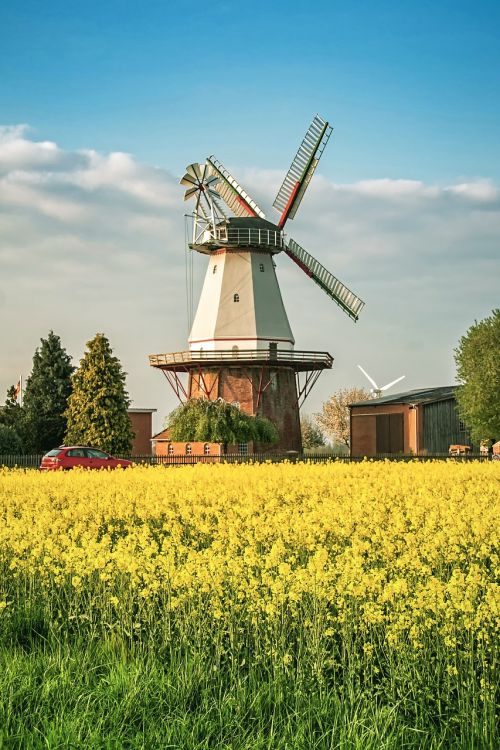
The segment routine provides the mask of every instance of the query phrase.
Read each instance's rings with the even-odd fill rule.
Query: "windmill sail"
[[[237,216],[241,217],[250,216],[257,216],[264,219],[265,215],[254,200],[249,196],[232,176],[214,156],[210,156],[207,160],[211,173],[217,177],[218,181],[214,186],[215,189],[226,204],[233,212]]]
[[[330,296],[354,321],[358,320],[359,314],[365,303],[344,285],[319,262],[297,243],[292,238],[284,249],[288,256]]]
[[[199,163],[192,163],[186,168],[186,172],[180,182],[181,185],[187,186],[184,196],[184,202],[193,197],[196,198],[195,214],[200,210],[205,219],[226,218],[226,214],[220,202],[219,194],[216,192],[215,188],[219,178],[210,174],[209,168],[205,163],[202,168]]]
[[[273,204],[276,209],[282,212],[278,226],[283,227],[287,219],[293,219],[328,141],[333,128],[317,114],[307,132],[297,152]]]

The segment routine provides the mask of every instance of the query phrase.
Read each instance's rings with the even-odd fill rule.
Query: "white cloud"
[[[61,149],[53,142],[48,141],[38,142],[33,141],[26,137],[30,128],[24,124],[11,126],[0,126],[0,174],[10,170],[58,170],[67,168],[72,169],[79,164],[83,163],[84,156],[78,152],[67,152]]]
[[[422,182],[413,180],[391,179],[383,179],[360,181],[350,186],[341,186],[339,189],[356,194],[387,199],[395,199],[413,197],[434,197],[438,193],[438,189],[432,186],[426,186]]]
[[[177,178],[166,171],[137,162],[132,155],[118,152],[104,155],[91,150],[65,151],[53,142],[32,140],[27,126],[0,127],[0,399],[21,372],[28,374],[37,341],[53,327],[77,361],[87,340],[104,329],[129,374],[128,387],[137,405],[157,407],[163,416],[175,404],[160,374],[148,367],[147,354],[184,348],[187,334],[185,246],[182,193]],[[317,173],[294,221],[287,224],[286,231],[367,302],[360,321],[356,326],[282,254],[277,260],[280,283],[298,348],[328,350],[336,357],[333,371],[322,376],[306,409],[313,412],[333,389],[351,383],[364,384],[355,365],[359,360],[377,379],[386,382],[406,371],[405,388],[453,382],[452,349],[473,319],[485,316],[498,304],[500,217],[500,188],[489,179],[462,181],[449,185],[429,185],[413,180],[384,178],[337,185]],[[283,177],[279,172],[228,167],[273,220],[277,217],[271,205]],[[206,259],[194,256],[195,288],[201,283]]]
[[[498,204],[500,197],[500,189],[490,180],[478,180],[474,182],[462,183],[449,187],[448,190],[452,193],[474,200],[481,201],[485,203],[489,203]]]

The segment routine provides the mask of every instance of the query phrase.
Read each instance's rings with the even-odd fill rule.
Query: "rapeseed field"
[[[225,465],[141,468],[111,472],[53,472],[0,470],[0,747],[84,747],[273,748],[498,748],[496,708],[498,678],[500,466],[492,462],[364,463]]]

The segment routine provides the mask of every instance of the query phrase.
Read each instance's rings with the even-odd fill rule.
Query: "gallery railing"
[[[323,363],[325,367],[332,367],[333,357],[327,352],[317,352],[280,349],[238,349],[231,350],[189,350],[177,352],[149,355],[150,365],[157,366],[175,364],[184,364],[208,360],[217,362],[252,361],[265,361],[281,363],[289,362],[294,363]]]

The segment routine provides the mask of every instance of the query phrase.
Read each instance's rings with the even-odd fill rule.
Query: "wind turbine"
[[[405,374],[401,376],[387,384],[382,387],[379,387],[373,378],[358,364],[357,366],[373,386],[370,392],[372,394],[372,398],[377,398],[381,396],[383,392],[387,390],[400,381],[405,378]]]

